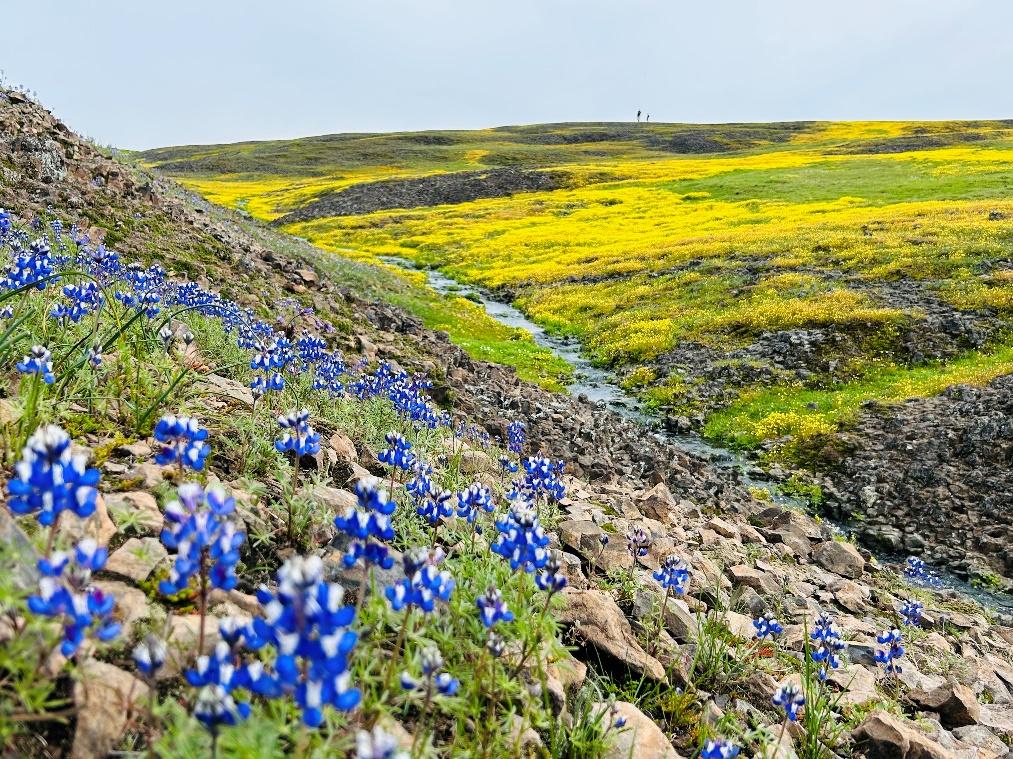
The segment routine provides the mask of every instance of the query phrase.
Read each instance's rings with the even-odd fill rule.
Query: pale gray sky
[[[337,132],[477,127],[555,121],[627,120],[641,107],[655,121],[723,122],[810,119],[1013,118],[1013,47],[1008,40],[1013,23],[1013,3],[1006,0],[537,0],[176,0],[28,0],[4,4],[0,65],[10,81],[25,84],[72,127],[105,143],[127,148],[277,138]]]

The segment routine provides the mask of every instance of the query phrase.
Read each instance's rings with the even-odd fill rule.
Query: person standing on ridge
[[[639,124],[641,117],[641,111],[639,108],[636,115],[637,121]]]
[[[650,114],[647,114],[646,118],[646,122],[649,123],[650,118]]]

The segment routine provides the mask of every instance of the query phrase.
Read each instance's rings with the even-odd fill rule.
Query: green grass
[[[790,435],[803,439],[829,433],[854,420],[864,402],[873,400],[892,404],[910,398],[934,395],[955,384],[983,384],[997,376],[1013,372],[1013,344],[1007,343],[988,353],[970,352],[946,364],[931,364],[910,368],[887,365],[861,379],[828,389],[808,389],[794,385],[785,385],[745,392],[740,399],[728,407],[711,415],[704,430],[708,436],[734,446],[749,449],[772,437]]]

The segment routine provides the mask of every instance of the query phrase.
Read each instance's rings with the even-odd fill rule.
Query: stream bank
[[[420,267],[406,259],[383,255],[378,259],[389,265],[406,270],[424,272],[430,287],[437,293],[466,298],[482,306],[490,316],[506,326],[526,331],[539,346],[546,348],[573,366],[573,376],[566,389],[572,396],[605,407],[624,419],[645,429],[658,441],[673,446],[688,456],[705,461],[717,470],[725,472],[733,482],[752,491],[763,490],[768,491],[770,502],[806,511],[810,507],[804,500],[783,493],[766,473],[742,453],[712,445],[695,433],[681,434],[668,431],[638,401],[621,387],[614,372],[596,365],[582,352],[580,343],[575,339],[551,334],[511,304],[495,299],[490,293],[474,286],[458,282],[438,270]],[[945,588],[964,594],[1004,613],[1013,614],[1013,597],[1003,593],[995,593],[967,582],[939,566],[939,577]],[[877,558],[886,563],[903,563],[905,556],[891,552],[877,551]],[[848,527],[836,524],[835,529],[843,533],[849,533]]]

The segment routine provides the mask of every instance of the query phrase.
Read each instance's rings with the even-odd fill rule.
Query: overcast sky
[[[540,122],[632,119],[638,107],[657,121],[723,122],[810,119],[1013,118],[1013,47],[1008,40],[1013,21],[1013,2],[998,0],[507,0],[174,0],[165,3],[142,0],[26,0],[4,4],[0,65],[9,81],[26,85],[73,128],[106,143],[126,148],[278,138],[337,132],[479,127]]]

